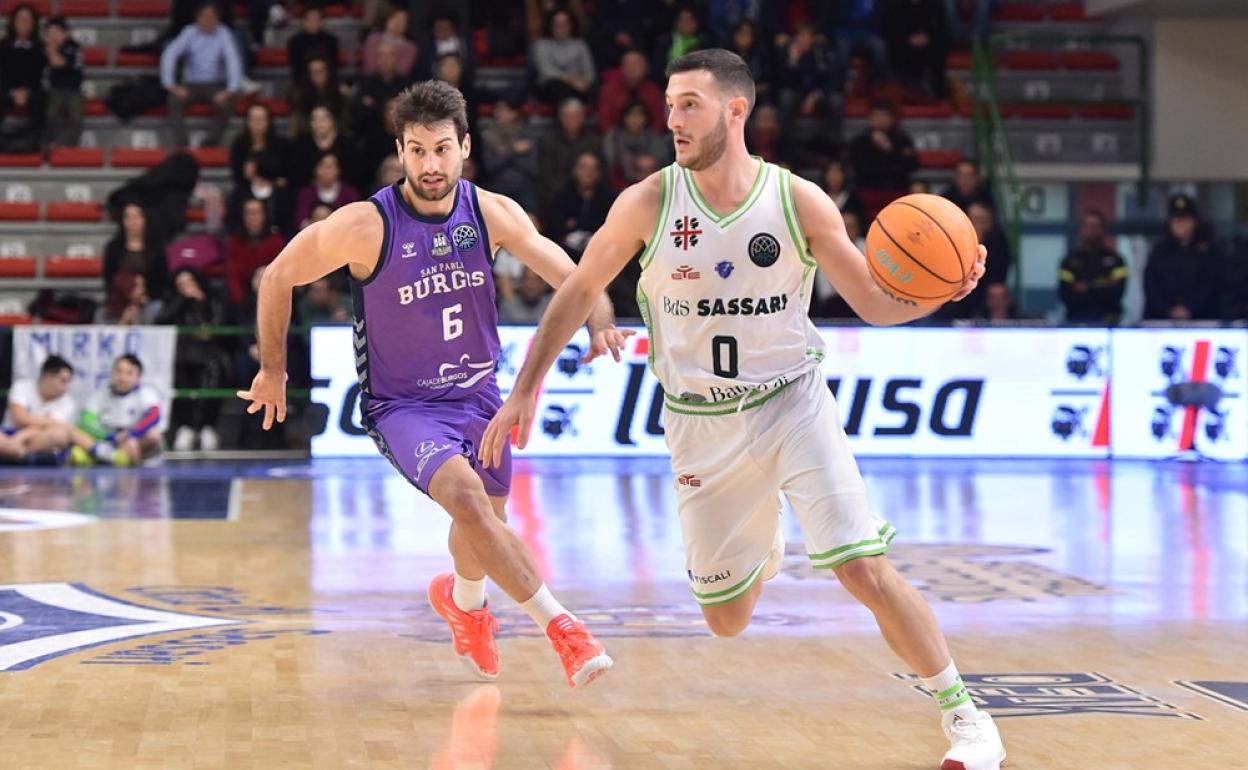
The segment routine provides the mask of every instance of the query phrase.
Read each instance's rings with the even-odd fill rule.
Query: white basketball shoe
[[[1007,757],[998,731],[990,715],[978,710],[971,718],[956,716],[941,725],[952,747],[944,756],[940,770],[998,770]]]

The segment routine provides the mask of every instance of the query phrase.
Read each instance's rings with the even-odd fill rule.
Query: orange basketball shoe
[[[613,666],[613,661],[607,654],[604,647],[592,636],[582,623],[566,613],[552,619],[546,630],[546,634],[559,656],[564,667],[569,685],[574,688],[586,686],[607,672]]]
[[[494,636],[498,628],[496,619],[489,613],[488,606],[466,613],[454,603],[452,595],[454,574],[439,574],[431,581],[428,591],[428,599],[432,607],[449,625],[452,633],[454,652],[470,671],[484,679],[496,679],[499,673],[499,655]]]

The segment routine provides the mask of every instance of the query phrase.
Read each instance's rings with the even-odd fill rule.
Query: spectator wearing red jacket
[[[598,122],[601,131],[605,134],[618,125],[627,106],[633,102],[640,102],[646,109],[649,124],[656,131],[662,133],[666,131],[665,101],[663,88],[648,77],[648,61],[642,53],[634,50],[625,52],[621,58],[620,66],[604,73],[598,106]]]
[[[266,206],[260,200],[252,198],[243,202],[241,227],[229,237],[227,244],[227,279],[230,303],[238,305],[247,297],[248,285],[256,269],[273,261],[285,245],[285,241],[273,228],[269,220]]]

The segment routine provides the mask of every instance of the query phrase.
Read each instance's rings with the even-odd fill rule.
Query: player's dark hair
[[[124,361],[132,365],[137,369],[141,375],[143,372],[143,365],[139,358],[133,354],[128,353],[120,355],[114,363]]]
[[[755,83],[749,68],[742,58],[735,53],[722,48],[710,48],[691,52],[671,62],[666,69],[666,74],[669,78],[675,74],[693,71],[705,71],[711,74],[719,86],[733,95],[746,97],[748,105],[747,112],[752,110],[755,103]]]
[[[67,360],[60,356],[56,355],[49,355],[41,365],[40,372],[40,377],[58,375],[60,372],[68,370],[72,375],[74,371],[73,367]]]
[[[394,122],[397,135],[401,138],[410,124],[430,128],[437,124],[449,121],[455,128],[458,139],[462,142],[468,131],[467,109],[465,99],[459,90],[440,80],[427,80],[415,84],[404,91],[397,98],[394,108]]]

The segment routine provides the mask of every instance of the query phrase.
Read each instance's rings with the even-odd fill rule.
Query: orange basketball
[[[929,194],[911,194],[896,200],[882,210],[870,228],[866,239],[868,264],[873,278],[895,300],[920,307],[933,307],[944,303],[959,291],[977,256],[978,238],[971,221],[957,205],[942,197]]]

